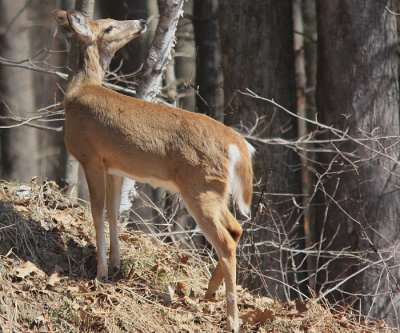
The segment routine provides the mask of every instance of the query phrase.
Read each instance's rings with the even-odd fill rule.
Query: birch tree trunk
[[[138,71],[144,62],[145,53],[147,42],[147,38],[153,29],[148,26],[148,32],[140,38],[135,39],[127,45],[120,49],[112,60],[110,66],[110,72],[119,67],[119,72],[126,75],[134,73]],[[110,17],[117,20],[146,19],[149,15],[148,5],[146,0],[137,0],[128,2],[124,0],[117,0],[115,1],[101,0],[101,7],[105,17]],[[121,200],[119,209],[122,219],[127,219],[132,206],[138,210],[143,206],[143,202],[137,200],[133,203],[134,198],[138,197],[134,181],[128,178],[124,178],[121,193]],[[146,209],[146,213],[142,214],[134,210],[142,218],[150,220],[154,218],[154,213]],[[146,192],[145,197],[151,197],[151,189],[147,188],[143,190]],[[151,5],[157,6],[154,0]],[[158,13],[154,13],[154,16],[158,16]]]
[[[160,16],[158,24],[143,67],[142,73],[138,80],[137,97],[143,99],[154,102],[161,90],[162,74],[171,55],[171,50],[174,44],[176,28],[178,23],[179,17],[183,15],[183,0],[165,0],[159,2],[159,8]],[[122,195],[121,199],[120,214],[126,211],[131,207],[129,197],[130,193],[135,192],[135,184],[131,179],[124,178],[122,189]]]
[[[161,83],[162,73],[165,68],[171,52],[171,49],[174,44],[174,38],[179,17],[183,15],[183,0],[165,0],[162,4],[160,0],[160,17],[152,43],[149,50],[148,55],[144,64],[142,75],[138,81],[137,96],[139,98],[151,101],[155,101],[157,95],[161,89]]]

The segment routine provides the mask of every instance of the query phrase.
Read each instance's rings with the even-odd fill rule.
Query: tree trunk
[[[312,42],[312,35],[307,35],[310,31],[309,26],[312,20],[311,15],[304,15],[303,6],[311,12],[310,0],[306,5],[307,0],[293,0],[294,43],[296,79],[297,103],[297,114],[299,115],[298,126],[299,136],[303,138],[307,137],[310,132],[309,125],[305,118],[314,119],[310,111],[311,107],[315,107],[314,100],[314,89],[308,89],[308,79],[310,79],[311,84],[315,84],[315,77],[313,77],[310,68],[316,67],[316,64],[309,63],[307,68],[306,63],[312,61],[316,61],[313,57],[314,53],[310,52],[311,47],[306,44]],[[306,248],[312,249],[315,243],[315,234],[313,209],[310,204],[310,200],[314,190],[311,178],[312,162],[313,158],[312,147],[309,143],[303,143],[301,147],[300,162],[301,160],[301,175],[303,199],[304,240]],[[315,277],[316,261],[314,256],[307,256],[308,285],[313,291],[315,288]],[[309,29],[306,34],[306,27]],[[308,19],[307,23],[303,22]]]
[[[166,67],[174,42],[175,33],[179,18],[182,14],[183,0],[176,1],[168,0],[159,1],[159,10],[160,16],[154,36],[148,52],[148,55],[143,65],[143,69],[138,80],[137,93],[137,97],[147,100],[152,101],[156,100],[156,96],[161,90],[161,82],[162,74]],[[135,209],[133,220],[145,221],[142,228],[146,231],[152,231],[157,228],[153,225],[159,218],[158,209],[148,210],[153,204],[157,205],[161,201],[162,191],[153,189],[148,185],[143,185],[140,192],[142,193],[140,200],[136,200],[133,204]],[[124,178],[122,193],[122,202],[128,202],[127,198],[128,193],[133,191],[134,187],[134,182]],[[148,7],[151,12],[155,11],[155,7]],[[141,206],[145,208],[144,212],[140,211]],[[124,211],[124,207],[120,206],[120,211]]]
[[[143,70],[138,83],[137,94],[138,97],[147,100],[154,101],[161,88],[161,79],[163,70],[164,70],[170,54],[179,18],[183,12],[182,10],[183,0],[166,0],[162,2],[162,8],[160,8],[160,17],[158,25],[144,65]]]
[[[112,60],[110,66],[110,71],[114,71],[118,69],[117,75],[128,75],[139,71],[144,61],[146,46],[146,42],[145,35],[132,41],[119,50]],[[135,208],[135,216],[131,216],[134,221],[140,215],[138,220],[153,220],[155,213],[149,209],[145,210],[144,214],[140,214],[136,211],[143,207],[145,200],[141,197],[152,198],[152,190],[149,186],[143,189],[145,193],[141,191],[142,197],[137,193],[134,181],[128,178],[124,178],[121,193],[121,201],[119,210],[124,219],[129,217],[130,210]],[[105,0],[101,0],[101,5],[102,17],[107,17],[119,20],[125,20],[148,19],[148,15],[147,0],[137,0],[129,2],[122,0],[111,1]],[[119,82],[118,85],[124,85],[124,82]],[[139,195],[139,199],[133,201],[133,198],[137,198]]]
[[[316,8],[316,4],[315,0],[302,0],[302,11],[304,26],[304,53],[305,59],[306,81],[307,84],[306,89],[306,114],[309,119],[314,119],[316,110],[315,99],[316,80],[317,58],[317,29]]]
[[[194,32],[192,19],[193,9],[193,0],[186,0],[183,6],[184,15],[180,18],[177,28],[176,35],[176,41],[174,57],[175,65],[175,71],[178,87],[178,95],[177,106],[190,111],[195,111],[196,98],[195,95],[194,85],[196,81],[195,58],[196,50],[194,40]]]
[[[221,58],[220,41],[218,19],[218,4],[217,0],[193,0],[193,22],[197,52],[196,57],[196,86],[197,90],[196,101],[196,108],[198,112],[206,114],[216,119],[223,120],[223,76],[221,68]]]
[[[308,119],[315,119],[316,108],[315,103],[316,70],[317,64],[317,45],[316,38],[317,32],[315,0],[301,0],[301,11],[303,22],[303,30],[304,66],[305,70],[306,84],[304,92],[305,102],[304,116]],[[307,149],[302,152],[302,186],[305,199],[303,203],[304,207],[304,221],[305,245],[307,249],[314,249],[316,240],[315,229],[315,209],[311,202],[311,198],[314,192],[313,180],[315,155],[313,145],[309,144],[302,146]],[[311,290],[316,290],[316,279],[315,275],[316,265],[316,260],[315,256],[307,255],[307,267],[309,279],[308,284]],[[299,124],[302,124],[304,132],[299,128],[299,137],[308,134],[314,129],[309,122],[299,120]]]
[[[324,250],[337,251],[348,250],[357,251],[359,258],[346,257],[345,252],[332,262],[324,262],[327,268],[318,277],[322,294],[336,300],[344,298],[365,314],[378,318],[386,318],[394,325],[399,325],[400,303],[399,283],[400,273],[398,266],[400,251],[397,245],[400,233],[400,201],[398,156],[399,113],[396,19],[387,9],[394,8],[394,1],[331,0],[318,2],[318,70],[317,103],[320,121],[347,132],[352,138],[343,143],[332,144],[323,148],[331,149],[333,153],[320,153],[317,160],[321,163],[319,195],[317,210],[318,229]],[[339,138],[328,132],[323,139]],[[355,300],[360,296],[360,303]],[[329,293],[330,288],[336,292]],[[369,138],[365,141],[356,141]]]
[[[66,188],[66,193],[69,197],[73,198],[77,198],[78,194],[79,164],[77,160],[64,149],[62,160],[62,166],[64,169],[64,177],[63,181]],[[93,18],[95,0],[75,0],[75,9],[81,12],[90,19]],[[69,58],[69,67],[74,70],[77,66],[79,57],[79,44],[78,40],[75,35],[72,40]]]
[[[55,27],[54,20],[49,18],[49,14],[54,8],[54,4],[48,1],[32,2],[29,2],[28,10],[30,22],[35,22],[29,28],[30,53],[36,55],[41,55],[35,58],[36,61],[47,61],[50,66],[59,66],[58,68],[66,65],[60,61],[66,58],[66,53],[52,53],[50,58],[48,52],[44,51],[45,46],[53,50],[60,50],[65,49],[65,41],[62,45],[59,38],[54,38],[53,34]],[[59,167],[61,150],[64,144],[62,132],[50,130],[40,130],[38,133],[39,144],[38,148],[39,164],[40,169],[39,174],[41,178],[54,179],[58,179],[61,177]],[[59,80],[56,76],[32,71],[36,109],[47,107],[55,102],[63,99],[63,95],[60,91],[65,91],[65,80]],[[54,116],[52,120],[41,124],[54,128],[62,128],[63,124],[63,120],[55,121]]]
[[[221,0],[219,10],[221,14],[219,20],[223,59],[224,89],[225,100],[229,102],[225,110],[225,120],[228,125],[250,127],[254,125],[256,116],[260,119],[257,129],[258,136],[266,138],[276,137],[289,139],[297,136],[297,125],[295,119],[273,106],[261,101],[238,94],[237,88],[243,91],[247,88],[264,97],[273,98],[276,102],[293,111],[296,111],[295,77],[294,70],[292,8],[291,0],[263,1],[236,1]],[[293,198],[298,201],[301,196],[301,188],[298,156],[290,149],[281,145],[265,145],[258,147],[254,167],[256,180],[260,185],[255,190],[253,210],[253,221],[243,226],[246,231],[241,242],[240,264],[247,267],[242,272],[239,279],[247,288],[260,289],[263,294],[269,293],[273,297],[290,298],[290,292],[284,283],[292,284],[296,279],[296,275],[291,273],[298,265],[296,257],[286,250],[290,247],[298,245],[296,239],[302,235],[300,219],[300,213],[293,203]]]
[[[36,129],[25,126],[21,126],[10,129],[1,129],[0,135],[1,155],[1,179],[16,180],[23,182],[29,181],[31,177],[39,175],[38,136]],[[16,0],[11,2],[2,0],[0,2],[0,56],[8,59],[17,60],[23,60],[28,58],[30,49],[28,33],[29,32],[28,23],[26,16],[26,0]],[[35,111],[35,100],[33,88],[33,79],[32,72],[22,69],[0,66],[0,116],[23,117],[28,117],[30,112]],[[8,122],[1,125],[11,125],[15,123]]]

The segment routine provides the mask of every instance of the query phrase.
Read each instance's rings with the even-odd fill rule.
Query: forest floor
[[[173,245],[165,244],[153,237],[137,232],[121,230],[120,237],[123,262],[119,276],[104,283],[95,280],[96,265],[94,232],[91,219],[85,207],[72,203],[60,193],[55,183],[50,182],[40,185],[33,183],[25,185],[0,182],[0,332],[189,332],[224,332],[225,322],[225,302],[222,288],[217,296],[218,302],[208,302],[203,300],[212,260],[193,251],[180,249]],[[239,302],[242,332],[326,332],[395,332],[379,321],[360,322],[357,316],[349,311],[333,309],[323,303],[318,303],[312,300],[284,303],[265,297],[259,297],[239,287]]]

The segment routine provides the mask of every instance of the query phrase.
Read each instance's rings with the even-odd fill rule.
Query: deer
[[[218,262],[210,278],[205,298],[211,301],[224,280],[227,315],[227,329],[231,332],[239,332],[236,277],[236,248],[243,231],[241,226],[229,209],[231,197],[243,216],[249,217],[252,197],[253,178],[252,159],[255,150],[238,132],[207,116],[167,105],[150,102],[121,94],[103,86],[102,82],[111,60],[117,50],[146,31],[145,20],[131,20],[119,21],[111,19],[90,20],[78,11],[72,10],[63,11],[57,9],[52,12],[52,16],[60,27],[78,37],[80,44],[80,61],[70,80],[64,96],[65,122],[64,141],[68,150],[82,166],[89,189],[91,211],[96,235],[97,279],[104,280],[108,278],[105,235],[105,218],[107,212],[110,242],[110,271],[117,272],[120,268],[121,259],[118,232],[118,215],[123,177],[128,177],[140,183],[147,183],[155,187],[162,187],[173,193],[179,193],[189,213],[195,220],[199,228],[216,251]]]

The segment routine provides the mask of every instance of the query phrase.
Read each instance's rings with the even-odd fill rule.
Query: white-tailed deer
[[[72,10],[67,11],[55,10],[52,15],[60,26],[78,36],[80,41],[80,63],[68,86],[65,96],[65,142],[69,151],[83,166],[89,189],[92,214],[96,232],[97,258],[97,277],[102,280],[108,276],[104,228],[106,207],[110,229],[110,268],[117,271],[120,266],[120,252],[118,236],[118,212],[123,176],[155,186],[161,186],[173,192],[179,192],[189,212],[217,253],[219,261],[209,282],[206,298],[213,298],[221,283],[226,280],[227,324],[229,331],[237,332],[239,327],[236,286],[236,247],[243,230],[228,208],[231,194],[242,214],[249,215],[252,195],[252,180],[253,176],[251,156],[254,150],[238,133],[207,116],[122,95],[101,86],[104,75],[115,52],[127,43],[144,32],[146,28],[144,20],[118,21],[107,19],[90,21],[80,13]]]

